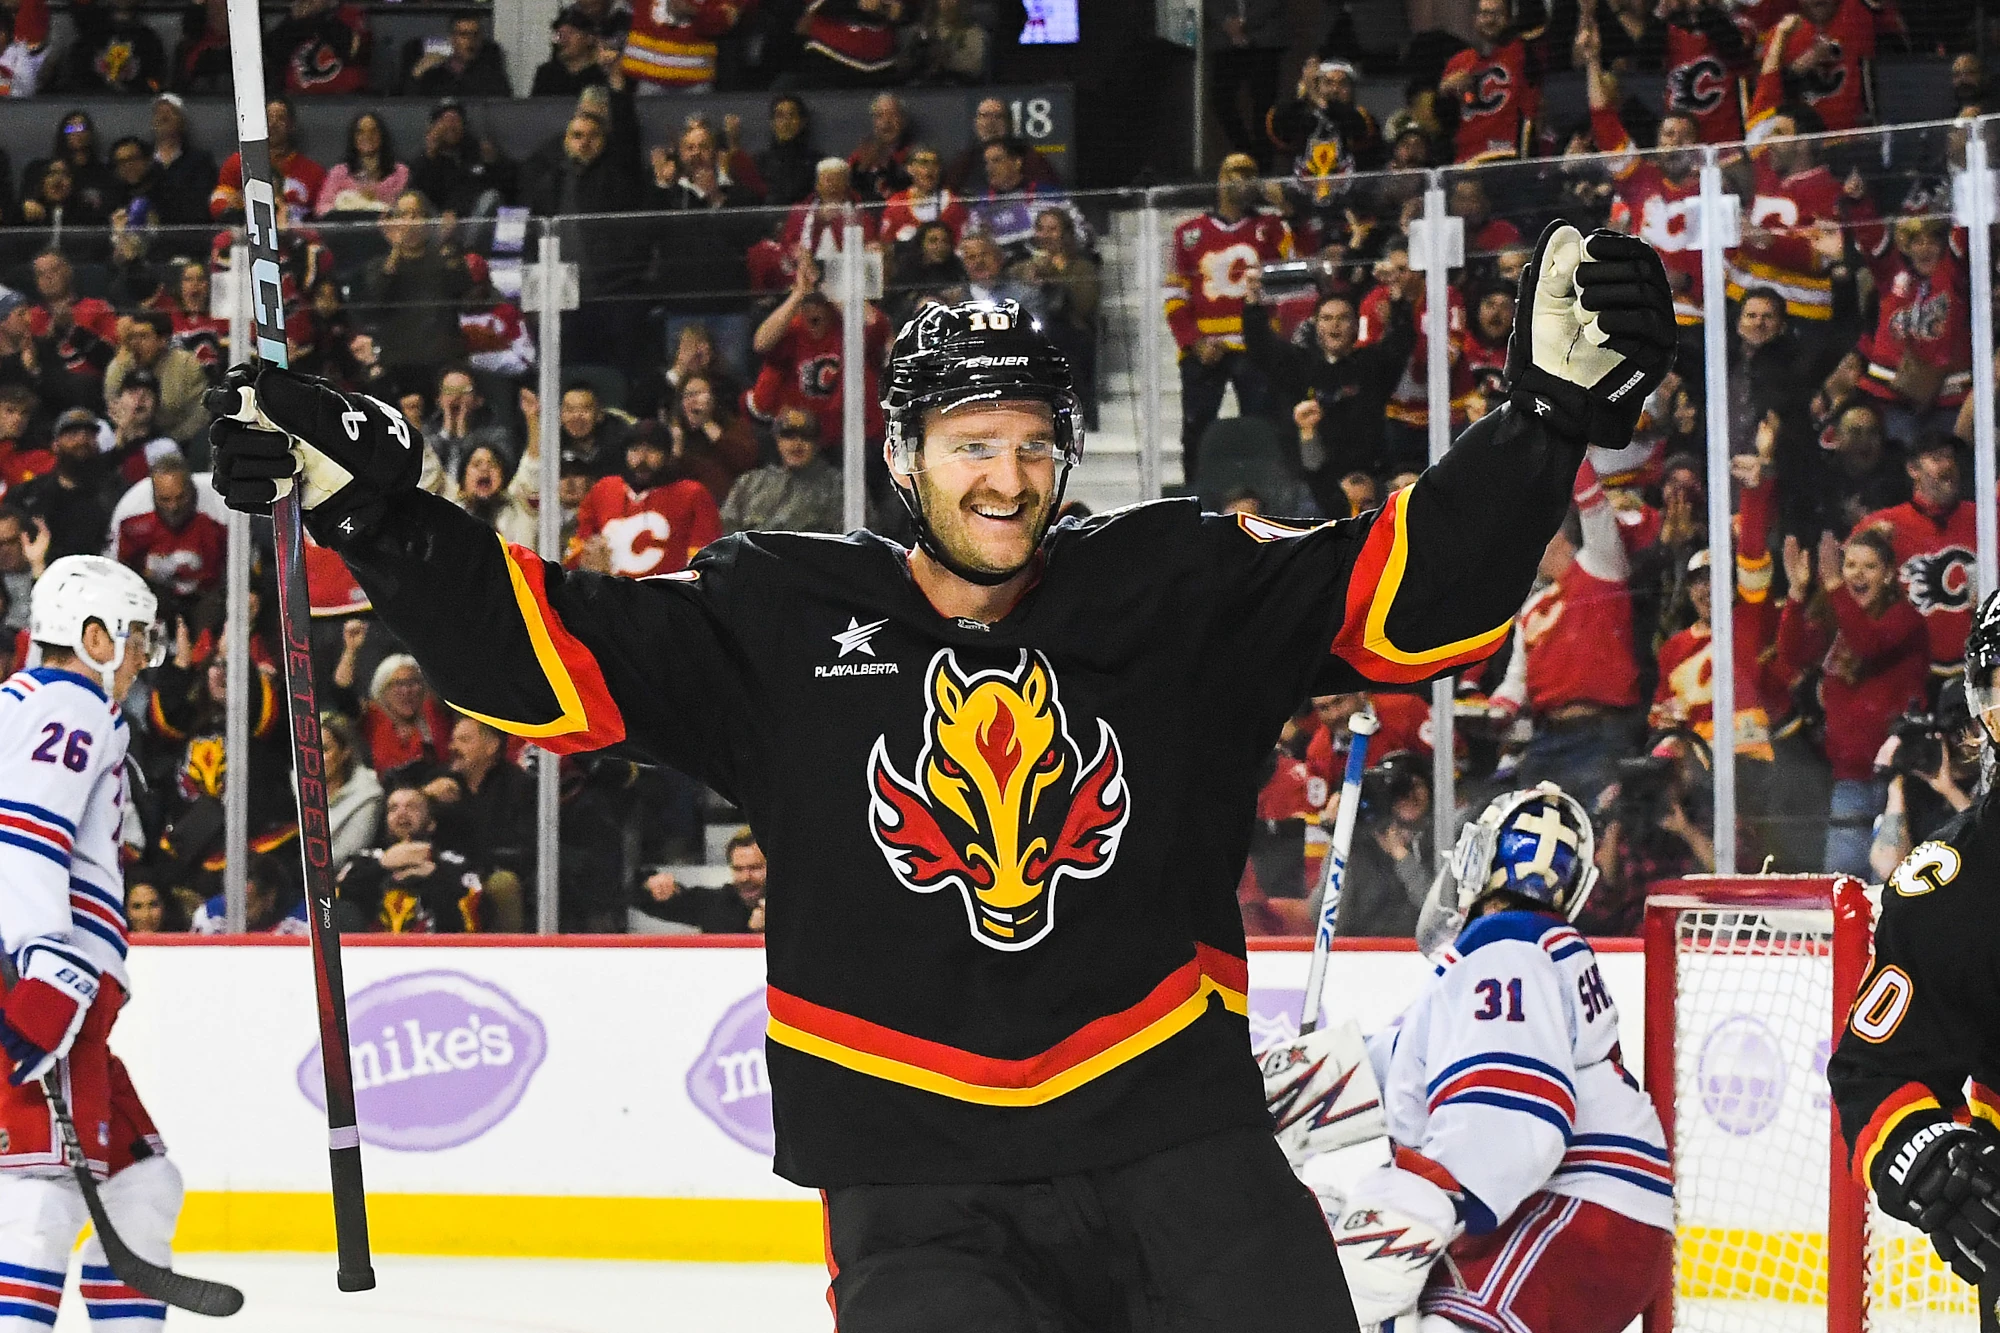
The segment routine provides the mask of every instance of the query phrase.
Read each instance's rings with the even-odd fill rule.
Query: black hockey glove
[[[1533,260],[1522,271],[1506,370],[1511,399],[1519,411],[1536,415],[1564,436],[1615,449],[1627,446],[1646,399],[1673,365],[1676,339],[1671,290],[1660,257],[1645,241],[1600,229],[1585,237],[1569,224],[1551,223],[1541,234]]]
[[[1877,1159],[1874,1175],[1877,1200],[1883,1211],[1924,1231],[1945,1263],[1966,1283],[1977,1286],[1984,1274],[2000,1270],[2000,1149],[1974,1130],[1948,1122],[1933,1122],[1920,1127],[1899,1145],[1886,1145]]]
[[[204,400],[215,419],[211,427],[215,487],[232,509],[268,514],[274,502],[290,490],[296,473],[310,530],[320,543],[334,546],[364,533],[381,520],[389,496],[417,486],[421,473],[423,443],[396,409],[369,395],[341,392],[322,380],[278,368],[235,367],[218,388],[209,391]]]

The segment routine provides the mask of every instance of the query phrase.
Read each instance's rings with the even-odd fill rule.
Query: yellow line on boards
[[[821,1209],[817,1201],[683,1198],[395,1194],[369,1194],[368,1209],[372,1247],[379,1253],[724,1262],[823,1262]],[[188,1192],[174,1242],[177,1251],[334,1251],[331,1200],[322,1193]]]

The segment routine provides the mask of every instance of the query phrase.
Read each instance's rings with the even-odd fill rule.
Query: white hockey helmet
[[[147,666],[158,666],[165,656],[165,637],[157,623],[158,599],[139,574],[117,561],[100,555],[71,555],[52,562],[31,590],[30,637],[34,642],[75,651],[101,677],[107,689],[129,650],[138,652]],[[94,662],[83,648],[85,628],[91,620],[101,623],[114,640],[115,650],[109,662]]]
[[[1463,827],[1448,862],[1440,867],[1420,914],[1416,943],[1430,957],[1455,939],[1480,899],[1505,891],[1573,921],[1580,914],[1598,878],[1592,824],[1582,805],[1552,782],[1545,782],[1495,798],[1476,821]]]

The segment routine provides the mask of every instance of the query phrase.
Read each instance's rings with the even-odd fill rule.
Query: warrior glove
[[[1676,340],[1671,290],[1659,255],[1644,241],[1600,229],[1585,237],[1568,224],[1553,223],[1541,234],[1533,260],[1523,269],[1506,369],[1512,403],[1570,438],[1613,449],[1626,447],[1646,399],[1673,365]]]
[[[299,481],[301,502],[316,540],[335,546],[369,530],[383,517],[389,496],[417,486],[422,470],[422,445],[398,410],[367,394],[341,392],[325,381],[277,367],[238,366],[204,400],[215,418],[211,428],[215,487],[232,509],[264,514]]]
[[[1945,1263],[1964,1281],[1976,1287],[1984,1276],[2000,1269],[2000,1149],[1976,1131],[1948,1122],[1931,1122],[1920,1127],[1900,1144],[1887,1145],[1877,1157],[1874,1185],[1882,1211],[1924,1230]]]
[[[0,1003],[0,1045],[11,1065],[9,1078],[16,1086],[40,1079],[69,1051],[98,992],[100,981],[70,954],[30,942],[18,957],[18,976]]]

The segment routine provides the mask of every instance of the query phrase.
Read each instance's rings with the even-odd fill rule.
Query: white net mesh
[[[1684,908],[1677,913],[1674,1036],[1675,1156],[1678,1251],[1674,1333],[1817,1333],[1828,1328],[1828,1211],[1832,1169],[1830,1109],[1824,1071],[1832,1048],[1833,912],[1819,909],[1782,910],[1716,905]],[[1974,1293],[1943,1268],[1923,1235],[1869,1207],[1866,1225],[1863,1329],[1868,1333],[1969,1333],[1977,1327]]]
[[[1702,907],[1678,913],[1675,1021],[1675,1155],[1678,1249],[1675,1329],[1724,1333],[1790,1333],[1826,1329],[1829,1102],[1823,1074],[1830,1049],[1832,911]]]

